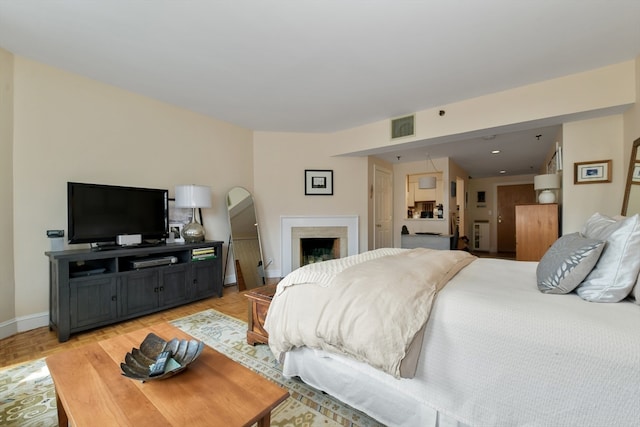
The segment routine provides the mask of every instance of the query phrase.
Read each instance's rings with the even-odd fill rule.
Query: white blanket
[[[425,331],[424,342],[415,378],[398,380],[362,363],[327,353],[320,357],[322,364],[314,371],[315,360],[296,360],[297,349],[287,354],[283,371],[286,376],[299,376],[306,382],[365,412],[390,426],[435,426],[444,414],[470,426],[561,426],[566,427],[639,426],[640,420],[640,306],[629,301],[608,304],[586,302],[575,294],[552,295],[539,292],[536,283],[536,263],[481,258],[460,271],[438,295]],[[439,412],[438,418],[431,415],[434,410]],[[310,349],[307,353],[321,353]]]
[[[270,306],[264,328],[269,332],[269,344],[276,357],[294,347],[305,346],[348,355],[396,377],[411,376],[416,369],[401,369],[401,365],[414,340],[427,321],[435,295],[457,272],[476,258],[468,253],[460,251],[441,251],[421,248],[412,250],[400,249],[386,249],[301,268],[282,281]]]

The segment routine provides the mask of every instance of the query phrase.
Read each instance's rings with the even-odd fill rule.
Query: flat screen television
[[[72,182],[67,182],[68,198],[68,233],[69,243],[86,243],[115,242],[119,235],[141,234],[143,240],[162,239],[168,235],[168,190],[117,186]]]

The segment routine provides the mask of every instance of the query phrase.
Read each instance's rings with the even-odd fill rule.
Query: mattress
[[[413,379],[398,379],[354,360],[320,351],[302,348],[287,353],[283,366],[284,375],[297,376],[388,425],[427,426],[456,424],[490,426],[568,426],[637,425],[640,412],[640,306],[629,302],[606,304],[586,302],[574,294],[564,295],[541,294],[537,289],[535,275],[537,263],[492,259],[478,259],[458,273],[438,295],[427,325],[416,375]]]

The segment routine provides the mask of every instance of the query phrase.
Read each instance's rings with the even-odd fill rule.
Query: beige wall
[[[14,235],[13,230],[13,148],[12,144],[13,134],[13,56],[0,48],[0,200],[2,200],[0,212],[0,228],[3,232],[0,242],[0,324],[11,321],[15,316],[14,301],[15,297],[13,239]],[[11,334],[16,331],[15,324],[8,324],[7,328]]]
[[[485,129],[496,129],[523,123],[541,121],[553,117],[563,117],[567,120],[572,120],[571,115],[587,111],[600,112],[605,109],[633,104],[635,100],[635,86],[636,72],[635,61],[628,61],[598,69],[546,81],[417,112],[416,117],[416,137],[403,138],[399,142],[389,140],[389,120],[384,120],[343,132],[349,135],[349,143],[341,147],[343,153],[364,151],[383,147],[388,148],[398,144],[427,139],[446,140],[452,136],[461,135]],[[437,113],[440,109],[447,111],[443,117]]]
[[[338,134],[316,134],[265,132],[256,132],[254,139],[255,163],[254,167],[255,185],[255,196],[259,220],[262,225],[260,230],[264,248],[265,262],[274,261],[266,270],[267,277],[275,277],[281,273],[280,217],[292,215],[357,215],[359,219],[359,251],[365,250],[368,244],[367,235],[368,219],[367,206],[367,159],[363,157],[333,157],[346,142]],[[304,185],[304,169],[333,170],[334,196],[305,196]]]
[[[562,229],[564,234],[580,231],[581,226],[593,213],[598,212],[611,216],[620,214],[621,210],[628,163],[623,160],[625,156],[630,156],[623,142],[624,126],[622,114],[588,120],[566,123],[563,127],[563,157],[564,169],[562,182],[563,190],[563,220]],[[580,162],[604,160],[612,159],[612,179],[611,183],[574,184],[574,162]]]
[[[640,106],[637,101],[624,115],[624,160],[625,164],[629,164],[631,150],[633,142],[639,138],[640,138]],[[636,99],[640,102],[640,56],[635,60],[636,66],[636,84],[635,89]]]
[[[172,198],[175,185],[193,183],[213,186],[213,207],[203,212],[207,238],[226,241],[228,234],[225,194],[234,185],[251,186],[253,181],[252,132],[232,125],[15,56],[14,141],[14,229],[16,233],[14,248],[15,264],[15,314],[18,318],[48,312],[48,264],[44,253],[51,246],[45,235],[46,229],[66,229],[66,181],[74,181],[162,188],[168,188]]]

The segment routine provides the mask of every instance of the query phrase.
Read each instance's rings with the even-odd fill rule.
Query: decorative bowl
[[[173,338],[172,340],[167,341],[150,332],[140,345],[140,348],[133,348],[131,352],[127,353],[125,357],[125,362],[121,364],[122,374],[127,377],[145,382],[144,381],[165,379],[175,375],[185,370],[201,353],[204,347],[204,343],[200,341]],[[171,351],[171,358],[168,363],[163,374],[154,377],[149,376],[150,366],[154,364],[158,355],[164,350]]]

